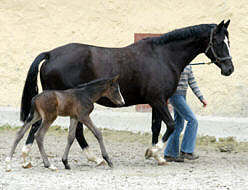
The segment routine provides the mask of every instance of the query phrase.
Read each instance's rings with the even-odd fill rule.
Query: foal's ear
[[[227,29],[230,23],[230,18],[224,25],[225,28]]]
[[[117,75],[113,78],[113,82],[117,82],[118,78],[119,80],[119,75]]]

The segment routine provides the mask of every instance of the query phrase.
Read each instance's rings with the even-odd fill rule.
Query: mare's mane
[[[197,38],[201,36],[203,32],[207,32],[211,30],[213,28],[217,26],[216,24],[203,24],[199,25],[196,25],[183,28],[174,30],[170,32],[164,34],[159,37],[150,37],[142,39],[145,40],[155,45],[162,45],[173,41],[177,41],[184,40],[189,38],[196,37]]]

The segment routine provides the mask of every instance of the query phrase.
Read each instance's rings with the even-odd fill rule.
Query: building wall
[[[248,113],[248,81],[247,77],[248,67],[247,63],[248,59],[248,5],[246,0],[235,1],[227,0],[197,0],[174,0],[155,0],[151,1],[145,0],[138,0],[134,1],[128,0],[75,0],[71,1],[63,0],[0,0],[0,81],[1,85],[0,96],[0,106],[8,106],[19,107],[23,87],[28,69],[35,57],[41,52],[49,50],[61,45],[72,42],[77,42],[108,47],[120,47],[128,45],[134,41],[134,33],[165,33],[174,29],[197,24],[208,23],[218,23],[225,19],[231,19],[231,23],[229,27],[231,46],[231,53],[235,67],[235,72],[229,77],[220,76],[220,71],[215,65],[207,66],[194,66],[193,70],[198,81],[201,90],[209,104],[207,108],[203,109],[197,99],[190,92],[188,96],[189,103],[197,114],[206,115],[233,116],[238,116],[247,117]],[[201,55],[194,61],[208,61],[205,56]]]

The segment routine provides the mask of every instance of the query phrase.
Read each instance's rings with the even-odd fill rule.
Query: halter
[[[214,55],[215,61],[211,61],[210,63],[218,62],[219,63],[222,61],[228,60],[230,59],[231,61],[232,57],[230,56],[224,57],[222,58],[218,57],[214,50],[213,45],[213,41],[212,43],[213,37],[214,27],[212,30],[211,28],[210,40],[208,45],[205,51],[205,55],[209,50],[209,49],[211,50],[213,55]]]
[[[211,62],[203,63],[205,62],[199,63],[192,63],[189,65],[196,65],[207,64],[211,64],[216,62],[221,63],[221,61],[229,60],[230,59],[231,61],[232,57],[230,56],[224,57],[222,58],[218,57],[214,50],[213,45],[213,36],[214,30],[216,28],[213,28],[212,30],[211,28],[210,39],[210,40],[206,49],[204,53],[206,54],[209,50],[209,48],[214,56],[215,60],[216,61],[212,61],[211,59]]]

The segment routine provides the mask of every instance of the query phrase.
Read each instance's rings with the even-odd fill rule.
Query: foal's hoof
[[[7,165],[5,171],[7,172],[11,172],[12,170],[11,166],[9,165]]]
[[[146,150],[145,157],[147,159],[148,159],[152,157],[153,156],[153,152],[152,152],[151,148],[149,148]]]
[[[102,162],[97,163],[96,167],[108,165],[107,164],[105,161],[105,160],[100,161]]]
[[[25,169],[32,168],[32,166],[31,162],[27,162],[29,163],[23,163],[22,167]]]
[[[9,169],[4,170],[7,172],[11,172],[13,170],[11,168]]]
[[[110,168],[113,168],[113,164],[110,160],[108,163],[108,164]]]
[[[5,169],[6,172],[10,172],[12,170],[11,165],[11,160],[8,156],[5,160],[6,167],[5,165],[6,168]]]
[[[11,166],[9,165],[7,165],[5,171],[7,172],[11,172],[12,170]]]
[[[65,169],[71,170],[69,169],[71,169],[69,163],[68,165],[68,160],[66,159],[62,159],[63,165],[64,163]]]
[[[65,165],[65,169],[70,170],[71,170],[71,169],[70,165]]]

